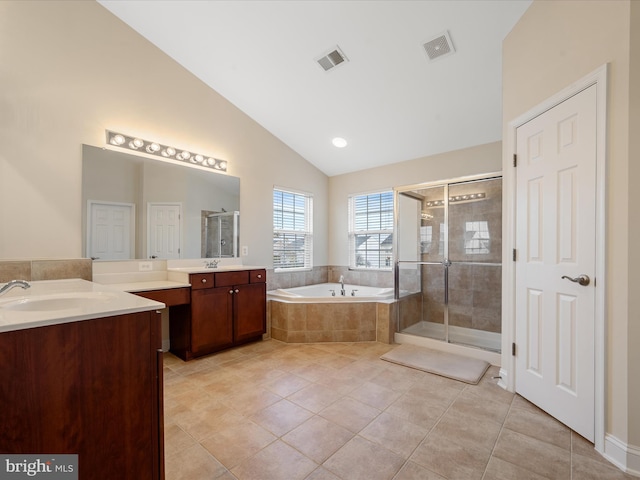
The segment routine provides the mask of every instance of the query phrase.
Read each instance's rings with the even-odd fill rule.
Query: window
[[[350,252],[350,268],[391,270],[392,265],[393,233],[393,194],[391,190],[383,192],[364,195],[357,195],[349,197],[349,230]]]
[[[299,269],[312,269],[312,195],[287,191],[275,188],[273,194],[273,225],[274,229],[273,240],[273,265],[275,271]]]

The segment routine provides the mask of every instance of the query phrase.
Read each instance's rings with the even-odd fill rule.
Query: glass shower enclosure
[[[395,188],[396,250],[395,272],[396,298],[398,302],[398,332],[426,337],[452,343],[500,352],[501,316],[502,205],[502,178],[498,173],[448,181]]]

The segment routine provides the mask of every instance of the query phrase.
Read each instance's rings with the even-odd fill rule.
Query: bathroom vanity
[[[22,291],[13,290],[0,298],[0,452],[11,454],[42,454],[43,458],[57,454],[78,454],[78,479],[99,479],[130,478],[155,480],[164,478],[163,456],[163,397],[160,310],[164,304],[82,280],[68,280],[32,282],[32,288]]]
[[[171,352],[185,361],[244,343],[261,339],[266,330],[266,272],[265,268],[247,267],[234,267],[227,269],[169,269],[169,278],[175,281],[187,281],[191,286],[191,299],[190,304],[170,306],[170,338]]]

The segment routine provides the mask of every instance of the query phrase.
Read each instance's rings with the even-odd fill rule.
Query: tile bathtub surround
[[[345,266],[320,266],[314,267],[311,271],[295,272],[274,272],[272,268],[267,271],[267,290],[273,290],[281,288],[288,288],[325,283],[337,283],[343,274],[345,283],[366,286],[373,286],[383,288],[392,288],[394,285],[393,271],[380,271],[352,270]]]
[[[85,280],[92,281],[92,259],[49,259],[27,260],[0,260],[0,283],[5,283],[14,279],[21,279],[30,281],[51,280],[79,278]]]
[[[522,398],[496,386],[497,367],[491,367],[478,385],[470,385],[382,361],[378,357],[395,346],[373,342],[293,345],[271,340],[240,347],[186,363],[165,353],[165,463],[167,480],[190,479],[331,480],[432,480],[455,479],[474,480],[553,479],[563,480],[632,479],[597,455],[591,444]]]
[[[296,343],[341,342],[363,342],[378,341],[384,343],[391,343],[393,339],[395,320],[395,302],[385,303],[368,302],[356,303],[343,302],[333,303],[289,303],[270,300],[268,304],[268,327],[272,338],[285,342]]]

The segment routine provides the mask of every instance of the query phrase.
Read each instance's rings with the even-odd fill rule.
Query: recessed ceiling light
[[[346,147],[347,143],[347,141],[343,138],[339,137],[335,137],[332,141],[333,145],[338,148],[342,148]]]

